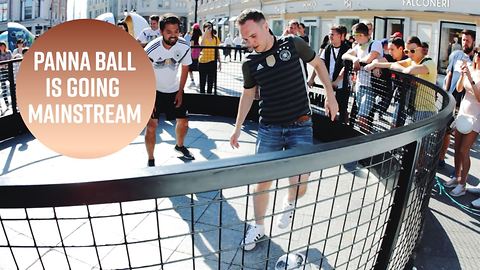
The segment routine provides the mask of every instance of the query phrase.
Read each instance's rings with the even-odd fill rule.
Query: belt
[[[307,121],[311,119],[311,116],[309,115],[303,115],[299,117],[295,120],[291,122],[284,124],[280,125],[283,126],[291,126],[289,125],[299,124]]]

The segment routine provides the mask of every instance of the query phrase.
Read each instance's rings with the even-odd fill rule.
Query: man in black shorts
[[[191,160],[195,159],[184,145],[184,140],[188,130],[188,113],[185,105],[183,101],[183,90],[188,74],[190,64],[192,63],[190,46],[179,34],[180,19],[173,15],[165,15],[159,23],[160,25],[161,36],[148,43],[145,50],[153,66],[156,78],[156,87],[157,91],[156,96],[155,107],[152,116],[147,125],[145,136],[145,142],[148,155],[148,166],[155,166],[154,149],[156,142],[156,130],[160,113],[165,113],[167,121],[176,119],[176,144],[174,148],[177,152],[181,153],[185,159]],[[178,79],[178,67],[182,67],[180,79]]]

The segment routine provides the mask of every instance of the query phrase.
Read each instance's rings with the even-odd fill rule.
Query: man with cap
[[[396,32],[389,37],[392,39],[398,38],[403,39],[403,35],[402,33],[397,31],[398,32]]]

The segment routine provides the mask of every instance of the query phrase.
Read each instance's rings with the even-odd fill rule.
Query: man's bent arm
[[[315,56],[313,60],[309,64],[313,66],[317,74],[323,85],[326,92],[325,99],[325,110],[327,115],[330,115],[330,119],[333,121],[338,111],[338,104],[335,98],[335,96],[329,76],[328,72],[324,63],[318,56]]]

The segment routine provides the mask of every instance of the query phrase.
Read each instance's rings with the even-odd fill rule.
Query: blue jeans
[[[358,90],[356,94],[356,101],[358,109],[358,115],[364,117],[368,117],[374,105],[375,101],[375,96],[373,88],[362,85],[361,85]]]
[[[300,123],[295,123],[288,125],[265,124],[259,123],[258,135],[256,145],[256,154],[263,153],[286,150],[295,148],[299,146],[307,146],[313,144],[313,136],[312,121],[308,120]]]

